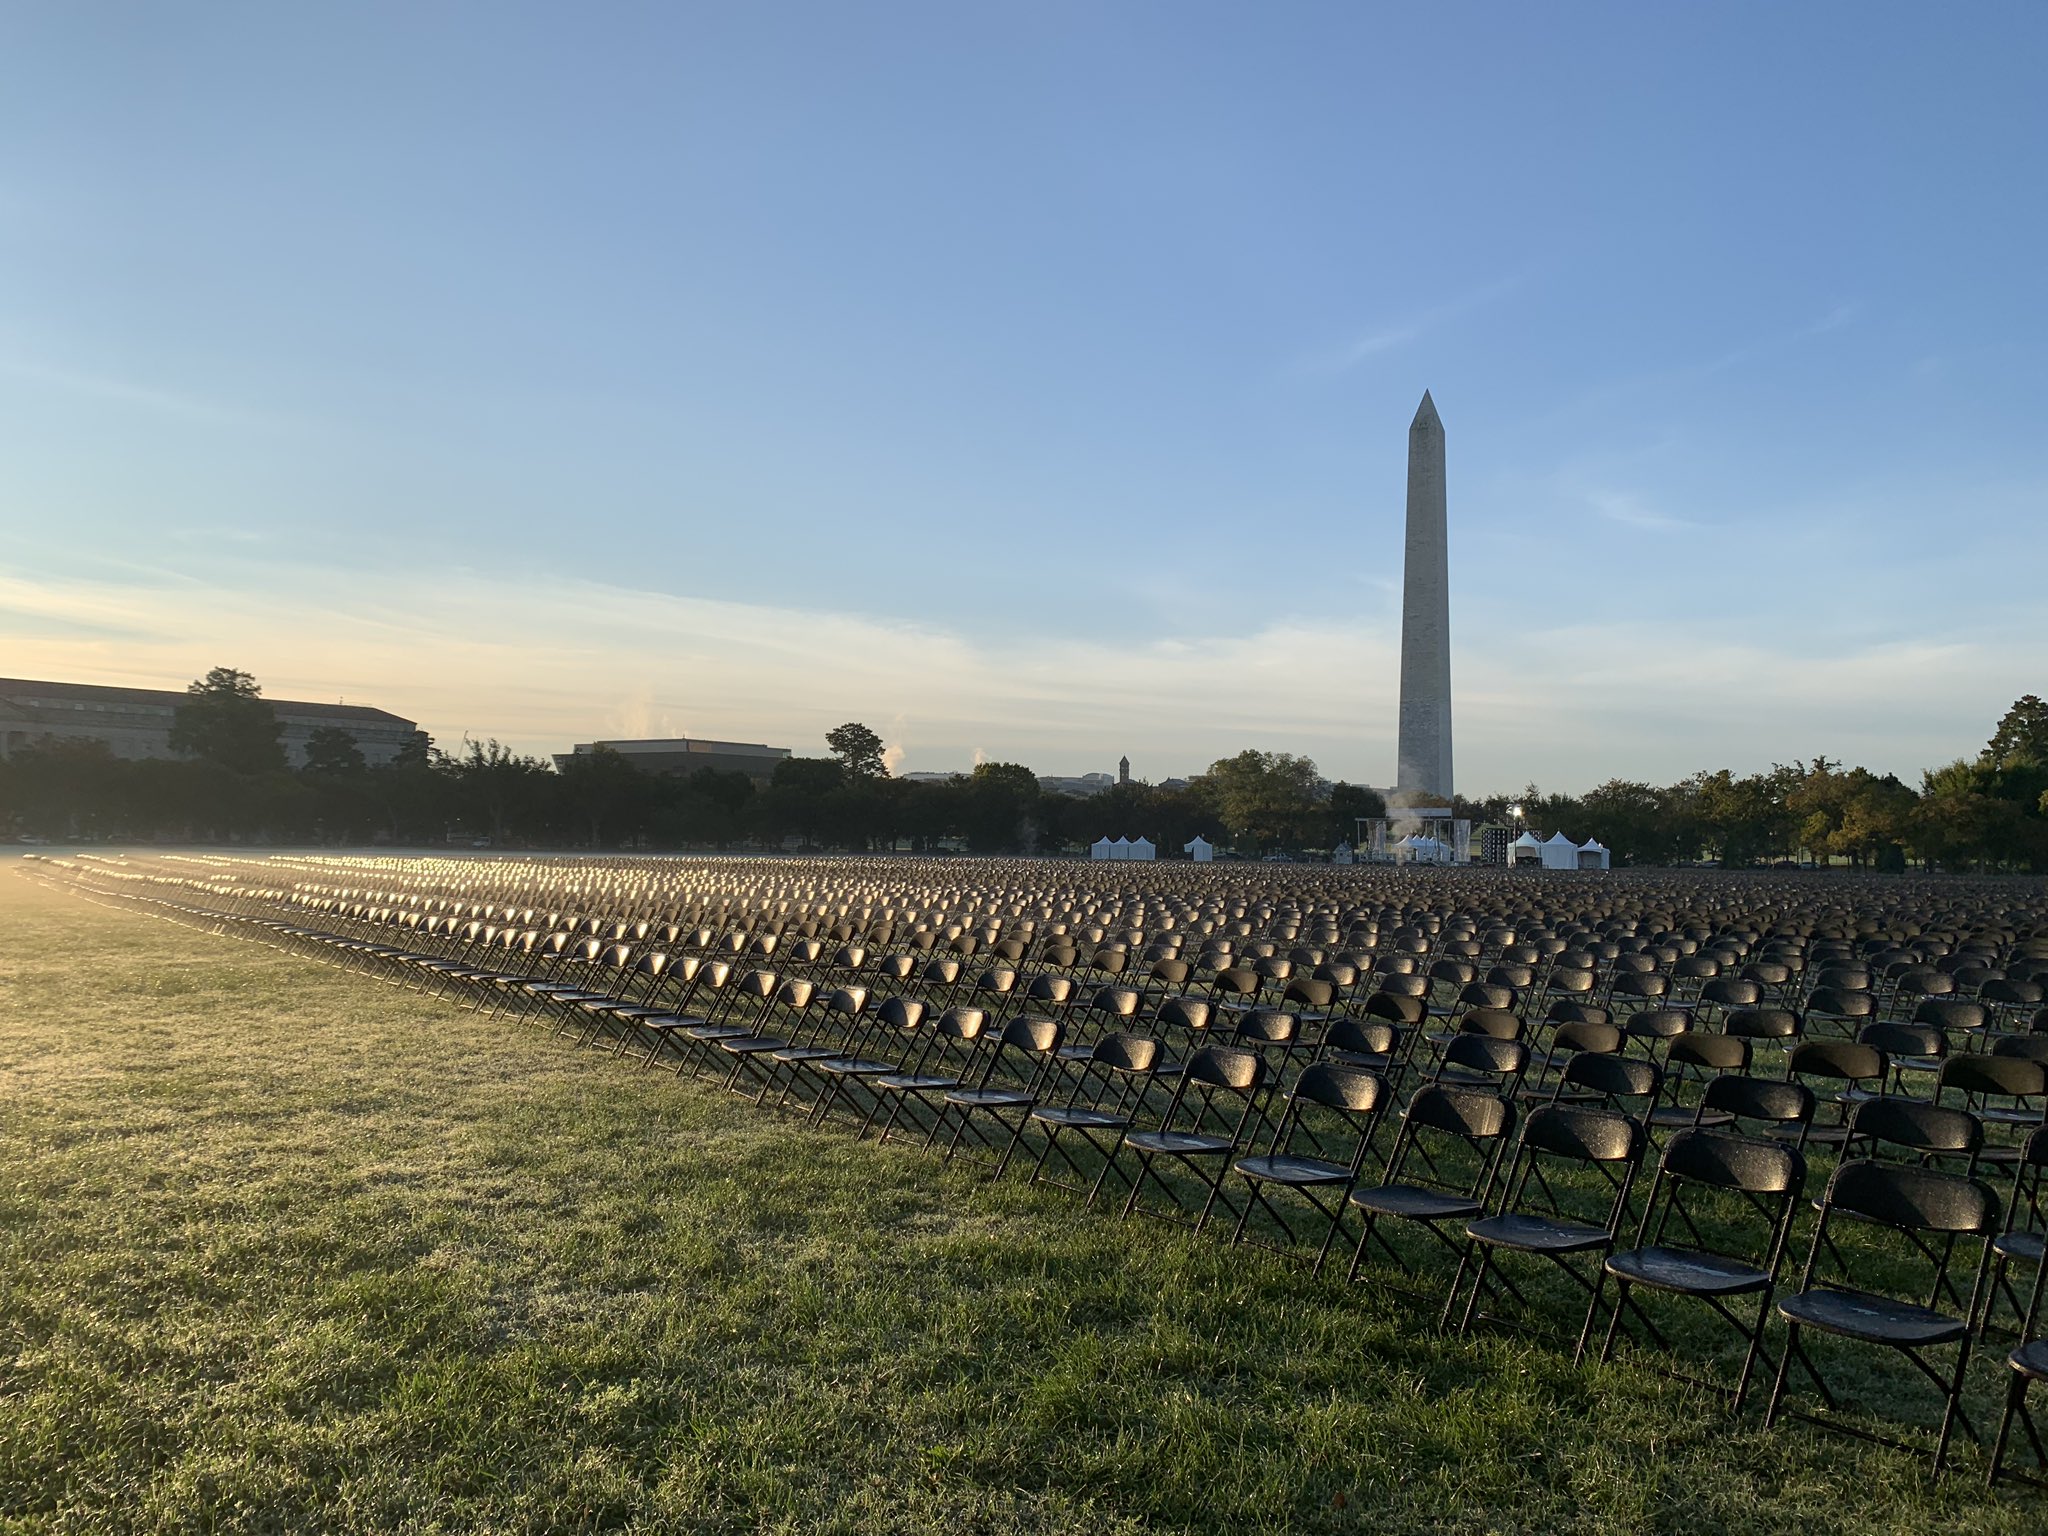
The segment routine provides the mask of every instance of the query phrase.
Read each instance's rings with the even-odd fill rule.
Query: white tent
[[[1525,831],[1510,844],[1508,850],[1508,861],[1510,865],[1523,864],[1542,864],[1542,844],[1529,831]]]
[[[1132,857],[1130,840],[1126,837],[1121,835],[1111,843],[1110,858],[1115,861],[1128,861]]]
[[[1091,846],[1091,858],[1095,860],[1108,860],[1115,857],[1114,844],[1105,836]]]
[[[1154,861],[1156,857],[1156,845],[1148,839],[1141,836],[1130,843],[1127,857],[1135,861]]]
[[[1394,851],[1396,862],[1439,864],[1450,862],[1450,848],[1436,838],[1412,833],[1396,844]]]
[[[1570,870],[1579,868],[1579,846],[1560,830],[1540,846],[1542,864],[1545,869],[1557,869]]]
[[[1214,847],[1209,841],[1198,835],[1184,845],[1184,851],[1196,862],[1212,862],[1214,855]]]
[[[1604,870],[1610,868],[1610,851],[1595,838],[1579,848],[1577,867],[1581,869],[1591,869]]]

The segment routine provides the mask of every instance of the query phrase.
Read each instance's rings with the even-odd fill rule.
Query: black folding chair
[[[1469,1220],[1465,1228],[1467,1243],[1441,1319],[1446,1326],[1456,1312],[1458,1333],[1468,1330],[1490,1281],[1495,1280],[1529,1312],[1534,1304],[1499,1265],[1500,1256],[1511,1254],[1543,1259],[1590,1297],[1595,1296],[1601,1263],[1613,1248],[1644,1143],[1643,1127],[1633,1118],[1610,1110],[1552,1103],[1533,1110],[1525,1122],[1498,1213]],[[1573,1359],[1582,1356],[1591,1322],[1590,1310],[1579,1334]],[[1456,1304],[1468,1266],[1474,1275],[1462,1311]],[[1576,1173],[1599,1172],[1588,1190]],[[1591,1272],[1582,1274],[1575,1263],[1591,1259]]]
[[[1346,1197],[1358,1179],[1391,1092],[1385,1079],[1370,1071],[1325,1061],[1309,1065],[1300,1075],[1277,1122],[1271,1143],[1264,1153],[1235,1160],[1231,1171],[1246,1184],[1247,1194],[1232,1235],[1232,1242],[1245,1241],[1248,1222],[1256,1206],[1278,1225],[1290,1250],[1301,1242],[1275,1199],[1284,1191],[1298,1195],[1324,1219],[1324,1233],[1313,1263],[1319,1271],[1342,1221]]]
[[[1257,1053],[1225,1046],[1207,1046],[1192,1055],[1179,1074],[1174,1093],[1158,1128],[1126,1134],[1118,1155],[1128,1152],[1136,1161],[1122,1215],[1127,1218],[1141,1209],[1139,1201],[1148,1182],[1157,1186],[1171,1204],[1171,1212],[1143,1211],[1149,1215],[1184,1218],[1190,1207],[1160,1165],[1194,1175],[1203,1198],[1192,1226],[1198,1231],[1207,1223],[1232,1154],[1238,1151],[1254,1114],[1269,1069]]]
[[[1673,1135],[1660,1162],[1633,1246],[1608,1255],[1589,1312],[1589,1327],[1608,1279],[1617,1287],[1600,1353],[1603,1363],[1611,1356],[1624,1313],[1631,1314],[1665,1354],[1679,1353],[1635,1296],[1636,1288],[1699,1301],[1731,1327],[1746,1344],[1732,1396],[1731,1412],[1739,1414],[1757,1361],[1790,1228],[1807,1175],[1804,1156],[1790,1147],[1703,1130],[1682,1130]],[[1732,1307],[1739,1298],[1755,1299],[1754,1320],[1744,1319]]]
[[[1940,1477],[1953,1429],[1959,1424],[1973,1442],[1978,1438],[1961,1409],[1961,1396],[1978,1306],[1999,1224],[1999,1197],[1982,1181],[1959,1173],[1853,1158],[1839,1165],[1830,1179],[1799,1291],[1776,1302],[1788,1332],[1764,1422],[1771,1428],[1784,1405],[1789,1368],[1796,1359],[1831,1412],[1841,1407],[1804,1342],[1807,1330],[1897,1352],[1942,1393],[1944,1406],[1933,1456],[1933,1476]],[[1868,1243],[1838,1244],[1834,1228],[1846,1217],[1862,1232],[1887,1234],[1893,1241],[1876,1253]],[[1976,1256],[1967,1293],[1953,1284],[1952,1272],[1974,1245]],[[1886,1445],[1910,1446],[1841,1421],[1813,1420]],[[1926,1351],[1953,1347],[1954,1367],[1946,1377],[1927,1360]],[[1928,1276],[1925,1290],[1908,1286],[1908,1273]],[[1954,1311],[1939,1309],[1953,1297]]]

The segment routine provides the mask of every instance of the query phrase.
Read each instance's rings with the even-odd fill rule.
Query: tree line
[[[288,767],[277,718],[250,674],[218,667],[190,687],[172,726],[173,759],[118,759],[100,742],[52,739],[21,749],[0,766],[0,825],[18,837],[295,843],[684,849],[753,847],[1074,852],[1103,837],[1146,836],[1169,856],[1197,836],[1249,856],[1277,849],[1323,851],[1355,838],[1358,821],[1386,814],[1373,789],[1325,781],[1310,758],[1247,749],[1182,785],[1118,784],[1090,797],[1045,792],[1024,764],[984,763],[942,782],[891,778],[879,735],[854,721],[826,733],[827,755],[783,759],[763,783],[738,772],[649,773],[606,748],[553,763],[484,740],[444,752],[423,738],[387,764],[369,765],[353,737],[338,727],[313,731],[299,768]],[[1622,864],[1665,865],[1712,859],[1733,867],[1802,858],[1876,868],[2048,869],[2048,705],[2030,695],[2014,703],[1979,756],[1926,772],[1920,787],[1821,757],[1751,775],[1704,771],[1666,787],[1615,779],[1576,797],[1526,789],[1455,804],[1473,822],[1600,839]]]

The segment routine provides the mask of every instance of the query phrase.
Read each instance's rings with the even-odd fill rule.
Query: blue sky
[[[175,686],[219,663],[254,671],[273,695],[373,702],[417,718],[445,744],[491,735],[536,752],[592,737],[690,732],[816,749],[842,719],[873,724],[907,770],[1016,758],[1047,772],[1187,773],[1248,745],[1310,753],[1333,777],[1391,780],[1405,426],[1426,386],[1447,425],[1459,789],[1566,787],[1827,754],[1906,774],[1975,750],[2019,692],[2048,691],[2047,212],[2048,10],[2038,5],[1392,6],[1361,5],[99,6],[73,1],[9,9],[0,172],[0,672]]]

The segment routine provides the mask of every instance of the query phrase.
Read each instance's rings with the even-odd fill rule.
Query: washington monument
[[[1409,434],[1396,794],[1406,804],[1448,804],[1453,794],[1452,722],[1444,429],[1428,391],[1424,393]]]

